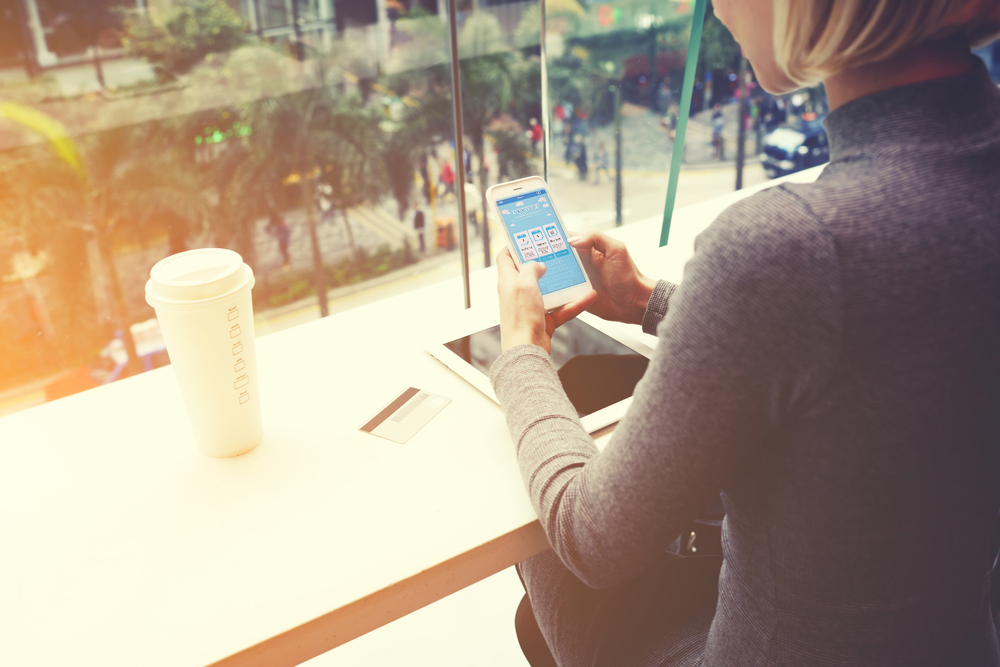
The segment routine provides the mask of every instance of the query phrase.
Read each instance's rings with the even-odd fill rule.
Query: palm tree
[[[341,211],[352,256],[360,265],[361,253],[356,245],[347,212],[349,207],[377,200],[384,190],[385,177],[380,156],[381,134],[377,112],[364,106],[357,95],[339,95],[324,86],[302,92],[263,99],[238,109],[240,122],[253,128],[252,135],[223,154],[214,171],[225,206],[237,232],[237,241],[251,239],[253,221],[263,212],[273,207],[282,184],[298,184],[298,206],[305,211],[311,244],[315,284],[322,317],[329,314],[326,293],[326,278],[318,234],[313,190],[318,180],[332,185],[334,205]]]
[[[451,129],[451,107],[447,96],[439,94],[427,94],[426,90],[416,87],[414,78],[406,74],[389,78],[390,87],[395,88],[405,102],[402,117],[397,120],[385,120],[380,124],[385,133],[383,157],[390,187],[397,202],[400,221],[404,219],[415,181],[414,177],[417,164],[432,152],[436,137],[447,136]]]
[[[208,206],[197,179],[183,163],[183,156],[171,149],[157,150],[149,144],[155,129],[121,127],[77,141],[82,157],[82,169],[77,169],[56,157],[24,163],[17,176],[21,191],[17,205],[21,231],[30,246],[54,245],[66,233],[83,237],[99,318],[108,318],[122,333],[132,373],[141,370],[130,330],[131,317],[115,259],[114,240],[123,229],[143,227],[155,217],[167,215],[201,227],[208,218]],[[111,308],[102,308],[101,303],[110,303]],[[99,277],[106,276],[107,287]]]
[[[479,164],[479,180],[481,199],[481,209],[484,213],[489,210],[486,195],[488,184],[488,175],[485,162],[487,129],[493,119],[508,108],[515,85],[516,73],[512,65],[512,55],[504,40],[503,31],[497,19],[489,14],[476,14],[467,19],[459,34],[459,46],[463,110],[463,119]],[[491,263],[489,225],[484,214],[483,235],[484,265],[488,267]]]
[[[488,210],[486,195],[489,174],[485,168],[486,138],[490,137],[498,152],[498,160],[505,176],[525,175],[531,170],[526,155],[526,142],[519,136],[519,130],[508,123],[495,124],[497,117],[509,111],[522,122],[539,111],[540,70],[537,59],[528,59],[509,47],[499,21],[492,14],[473,12],[467,16],[458,34],[464,129],[480,166],[478,177],[482,211]],[[435,17],[398,22],[412,41],[413,48],[407,50],[405,61],[399,56],[389,62],[389,70],[395,72],[388,80],[388,87],[400,94],[408,93],[418,104],[407,110],[400,126],[414,128],[413,136],[420,137],[429,148],[434,136],[448,136],[452,131],[450,60],[446,27]],[[576,0],[562,0],[556,3],[556,14],[574,21],[585,14]],[[489,226],[484,224],[484,265],[491,264]],[[518,40],[530,47],[531,35],[520,29]],[[412,165],[415,160],[410,159],[405,174],[412,182]],[[400,173],[400,188],[410,187],[401,180],[404,174]],[[533,43],[538,43],[537,24]]]
[[[497,19],[490,14],[478,13],[468,17],[459,32],[458,39],[462,93],[462,113],[464,126],[479,164],[480,205],[483,212],[488,210],[486,195],[488,180],[485,157],[487,129],[493,119],[509,108],[521,69],[514,67],[512,53],[505,41],[503,31]],[[427,90],[433,94],[451,97],[451,75],[447,63],[427,68]],[[483,232],[484,266],[491,266],[489,224],[484,219]],[[445,108],[442,104],[427,105],[441,114]]]
[[[44,237],[40,235],[29,236],[26,232],[30,229],[27,218],[27,207],[21,194],[25,184],[22,178],[25,168],[26,156],[19,151],[8,151],[0,165],[0,236],[3,240],[0,255],[0,278],[8,276],[19,279],[32,302],[34,313],[39,325],[42,343],[50,345],[48,352],[56,354],[61,366],[65,365],[58,345],[53,345],[56,333],[50,308],[36,276],[51,263],[50,254],[38,246]],[[79,327],[79,336],[70,343],[80,343],[88,337],[88,327]],[[72,239],[61,238],[62,246],[72,245]],[[71,292],[73,286],[63,283],[58,286]],[[80,345],[71,345],[71,356],[80,349]],[[22,355],[11,352],[6,362]],[[76,251],[82,250],[77,243]]]
[[[334,206],[340,211],[347,229],[354,258],[360,272],[363,253],[355,245],[347,215],[350,208],[364,204],[376,202],[385,191],[388,178],[385,172],[385,164],[381,157],[384,137],[378,112],[362,104],[360,97],[353,95],[334,98],[332,104],[326,107],[319,121],[325,129],[321,131],[319,139],[327,148],[322,157],[322,171],[319,179],[331,186]]]
[[[498,161],[498,178],[500,182],[510,179],[514,179],[526,177],[532,173],[532,157],[530,143],[520,125],[507,118],[506,122],[496,121],[489,126],[487,133],[496,149]]]

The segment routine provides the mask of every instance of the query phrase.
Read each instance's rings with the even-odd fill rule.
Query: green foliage
[[[26,163],[19,172],[24,191],[18,205],[23,208],[22,220],[31,222],[23,225],[22,230],[31,249],[44,248],[52,238],[70,228],[86,230],[106,239],[120,230],[142,227],[157,216],[170,215],[184,220],[199,229],[208,218],[208,206],[198,179],[187,166],[185,154],[157,141],[158,123],[143,126],[121,127],[77,140],[83,159],[85,173],[84,177],[55,155]]]
[[[499,177],[501,181],[509,180],[526,177],[534,173],[531,162],[531,144],[524,131],[519,128],[497,123],[489,128],[488,133],[497,151],[497,157],[499,164]]]
[[[460,68],[462,80],[462,101],[466,132],[472,140],[471,150],[475,152],[481,165],[484,158],[484,138],[488,127],[494,119],[510,107],[519,69],[514,64],[514,56],[505,45],[502,28],[496,18],[488,14],[482,14],[468,19],[459,35],[460,54],[464,54],[460,61]],[[482,198],[481,207],[486,208],[485,190],[488,186],[485,170],[480,170],[479,183]]]
[[[387,246],[383,246],[373,253],[360,252],[360,259],[346,258],[334,264],[326,265],[324,269],[329,285],[334,288],[355,284],[405,267],[416,261],[411,252],[404,248],[392,250]],[[316,290],[312,280],[312,270],[298,270],[270,279],[266,284],[259,281],[253,292],[255,306],[261,308],[277,307],[315,295]]]
[[[414,171],[419,161],[423,159],[432,146],[434,136],[445,136],[449,128],[444,122],[447,117],[446,100],[439,97],[427,99],[431,105],[436,104],[438,108],[421,105],[415,108],[408,108],[400,122],[388,124],[393,127],[385,132],[383,154],[385,169],[392,193],[397,202],[400,221],[404,218],[414,186]]]
[[[740,47],[729,31],[719,20],[712,11],[707,11],[703,28],[702,40],[700,46],[699,58],[707,70],[726,70],[733,67],[740,52]]]
[[[359,97],[352,95],[338,97],[317,116],[313,129],[308,136],[320,161],[324,162],[322,180],[332,186],[334,205],[342,210],[356,206],[375,202],[385,193],[387,180],[384,162],[381,158],[383,135],[380,124],[382,117],[378,110],[364,105]]]
[[[511,96],[513,104],[510,112],[526,127],[531,117],[535,117],[539,121],[543,120],[539,117],[539,111],[542,107],[541,92],[541,62],[538,56],[526,57],[520,52],[515,52],[511,63],[512,85]]]
[[[548,69],[550,98],[554,102],[571,102],[576,107],[590,112],[595,102],[597,94],[604,89],[605,73],[599,69],[594,57],[582,57],[568,50],[564,55],[553,60]]]
[[[51,318],[53,338],[27,341],[17,349],[19,355],[41,354],[31,369],[42,373],[84,363],[109,337],[108,325],[123,329],[132,360],[137,360],[127,326],[134,320],[125,291],[141,288],[141,283],[122,284],[114,250],[116,241],[141,237],[144,226],[167,216],[193,227],[201,226],[208,217],[208,207],[196,175],[192,173],[183,155],[158,141],[156,124],[120,128],[76,139],[84,172],[76,170],[43,145],[26,149],[23,156],[5,155],[0,224],[13,252],[34,257],[42,265],[35,294]],[[106,298],[113,303],[111,323],[98,317],[95,307]],[[94,278],[102,274],[109,278],[107,286]],[[108,295],[98,292],[110,287]]]
[[[577,0],[548,0],[546,7],[547,28],[549,32],[575,34],[586,19],[586,13]],[[540,26],[541,20],[540,9],[537,4],[532,4],[523,14],[516,28],[514,38],[516,44],[522,48],[540,44]]]
[[[47,150],[37,147],[6,151],[0,167],[0,278],[17,272],[18,257],[30,256],[40,272],[30,281],[15,283],[5,290],[0,306],[0,345],[6,352],[0,356],[0,389],[21,379],[35,378],[86,362],[95,348],[106,342],[104,330],[94,315],[94,296],[91,292],[90,267],[81,257],[86,257],[84,230],[59,224],[50,217],[39,222],[32,218],[38,211],[38,190],[52,184],[48,176],[67,164]],[[34,306],[48,312],[55,336],[51,338],[43,336],[37,312],[33,314],[28,302],[38,299]],[[67,182],[71,184],[78,179],[67,166]],[[11,326],[11,318],[17,318],[17,326]]]
[[[525,82],[528,76],[538,77],[538,66],[509,48],[499,21],[492,14],[476,13],[467,17],[458,34],[459,66],[462,85],[462,115],[465,136],[472,140],[465,145],[483,162],[486,135],[499,117],[526,105],[539,104],[536,87],[533,93]],[[420,69],[410,69],[387,79],[387,88],[398,93],[408,93],[415,103],[405,114],[387,145],[386,157],[388,170],[402,215],[413,186],[413,172],[420,157],[432,148],[434,141],[452,135],[451,71],[447,60],[438,60]],[[524,147],[517,139],[498,130],[493,139],[499,138],[500,164],[507,164],[509,174],[527,171]],[[414,43],[427,44],[440,34],[441,22],[423,24],[414,20],[409,26]],[[476,181],[483,193],[479,208],[485,207],[486,170],[481,170]],[[511,132],[520,134],[522,129],[516,126]],[[517,93],[530,93],[522,98]],[[431,54],[426,60],[434,61]]]
[[[275,208],[290,180],[299,193],[296,198],[301,208],[312,211],[312,189],[321,181],[332,186],[333,205],[341,211],[356,206],[377,201],[385,191],[387,180],[382,154],[382,135],[379,111],[365,105],[357,95],[339,95],[329,89],[319,88],[289,95],[265,98],[239,107],[233,114],[240,122],[253,128],[253,133],[227,149],[213,167],[212,179],[221,195],[222,214],[218,219],[217,235],[224,240],[234,239],[244,257],[253,256],[253,221]],[[306,182],[304,192],[301,186],[303,178]]]
[[[169,75],[183,74],[210,53],[224,53],[238,48],[251,40],[239,15],[221,0],[182,0],[179,4],[172,8],[163,18],[162,24],[157,22],[144,13],[134,13],[124,16],[125,44],[130,53],[143,57]]]
[[[496,18],[490,14],[481,13],[470,15],[459,32],[458,41],[462,87],[463,116],[466,131],[477,142],[482,138],[485,127],[495,115],[507,110],[511,100],[515,76],[512,53],[505,43],[503,30]],[[402,79],[421,91],[422,112],[435,116],[428,123],[449,133],[451,129],[451,71],[446,57],[419,70],[412,70],[389,78],[389,89],[402,90]],[[444,45],[444,35],[440,33],[440,21],[425,24],[416,22],[411,26],[415,31],[414,38],[419,44],[436,39]],[[410,114],[408,120],[413,121],[414,115]],[[414,82],[420,78],[419,86]]]

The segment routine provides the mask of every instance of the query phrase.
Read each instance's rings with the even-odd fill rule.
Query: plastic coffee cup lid
[[[155,307],[165,307],[202,304],[233,292],[244,286],[249,281],[252,285],[253,277],[251,269],[245,265],[240,255],[232,250],[217,248],[203,248],[183,252],[167,257],[153,266],[146,287],[146,301]]]

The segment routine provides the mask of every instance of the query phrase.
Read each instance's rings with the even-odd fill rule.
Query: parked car
[[[794,117],[783,126],[777,128],[764,138],[760,160],[769,177],[776,178],[829,162],[829,150],[827,138],[821,119],[815,113],[807,113],[799,117]]]

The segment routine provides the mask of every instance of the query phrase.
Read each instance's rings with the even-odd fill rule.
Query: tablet
[[[593,433],[619,421],[624,415],[631,403],[634,387],[644,372],[653,351],[651,347],[625,334],[597,317],[585,313],[557,329],[552,339],[551,357],[567,394],[587,432]],[[435,357],[491,399],[498,403],[489,380],[490,367],[501,354],[500,328],[497,319],[478,315],[473,311],[465,311],[464,315],[424,347]]]

